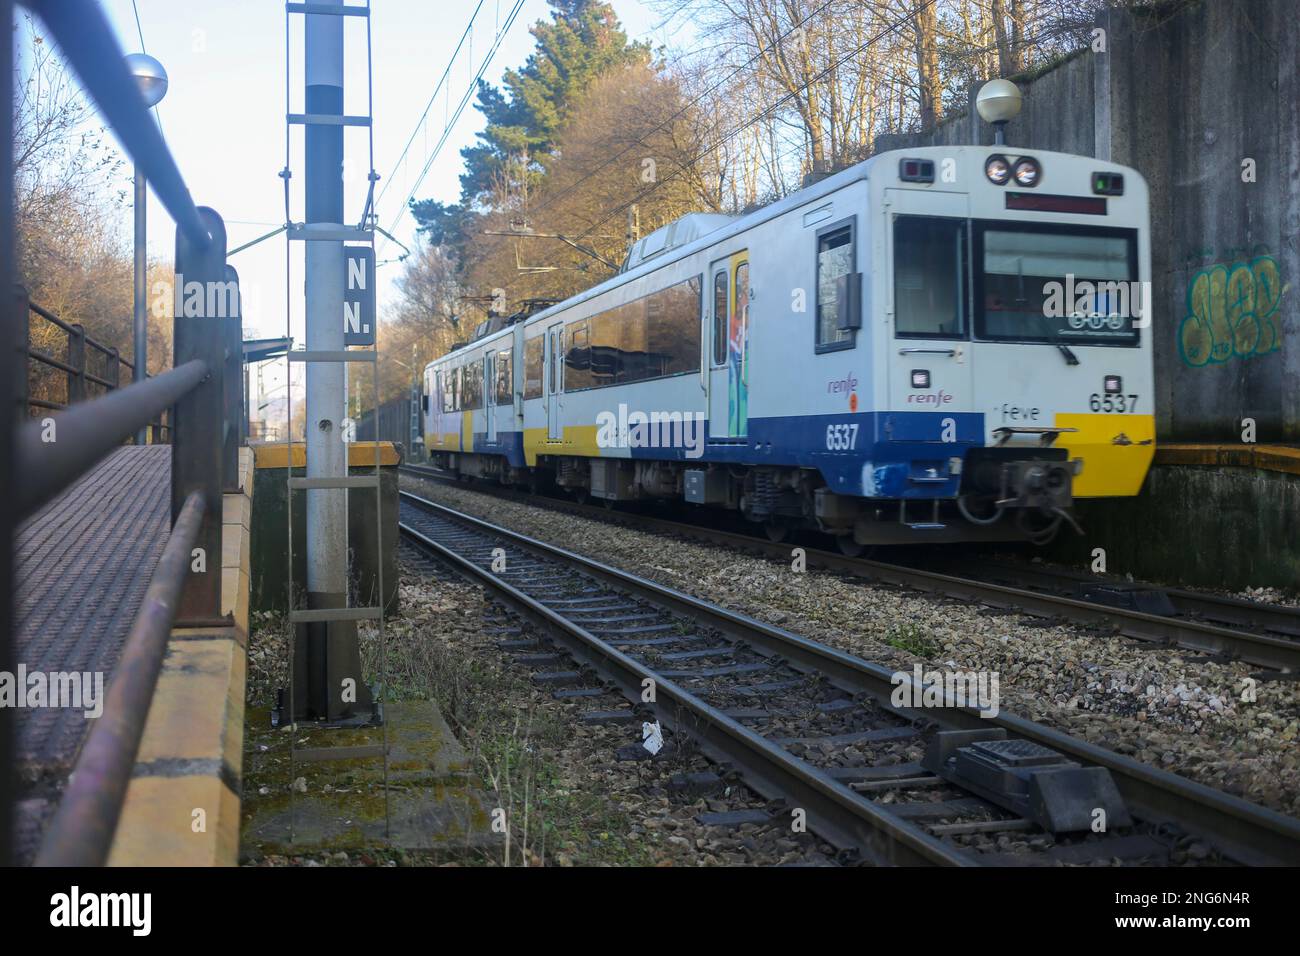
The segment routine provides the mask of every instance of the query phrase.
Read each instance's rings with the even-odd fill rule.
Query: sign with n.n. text
[[[345,283],[343,309],[344,341],[346,346],[365,346],[374,345],[376,340],[376,324],[375,259],[373,247],[347,246],[345,250]]]

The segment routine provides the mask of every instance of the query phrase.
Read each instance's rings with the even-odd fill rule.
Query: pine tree
[[[509,194],[526,194],[544,178],[556,136],[568,117],[568,110],[595,78],[610,68],[650,59],[648,44],[630,44],[610,4],[604,0],[549,0],[552,21],[539,21],[531,30],[537,46],[522,68],[505,72],[502,89],[480,80],[476,106],[488,121],[476,144],[462,150],[466,171],[461,175],[462,194],[459,206],[428,200],[412,202],[412,213],[420,228],[435,244],[464,245],[472,217],[501,199],[502,188]]]

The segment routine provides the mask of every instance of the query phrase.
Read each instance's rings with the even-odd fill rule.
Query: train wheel
[[[841,554],[848,557],[854,558],[862,556],[867,549],[865,545],[856,542],[852,534],[836,535],[836,540],[837,546]]]
[[[575,502],[581,505],[585,505],[588,501],[588,491],[584,488],[577,488],[572,490],[572,496]]]
[[[787,539],[790,531],[789,525],[784,522],[773,520],[765,523],[763,527],[768,540],[774,543],[778,543]]]

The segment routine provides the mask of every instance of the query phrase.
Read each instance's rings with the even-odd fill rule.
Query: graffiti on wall
[[[1186,314],[1178,329],[1179,352],[1184,362],[1192,368],[1268,354],[1280,349],[1280,323],[1277,316],[1281,298],[1286,289],[1282,284],[1276,259],[1263,253],[1252,258],[1205,266],[1192,274],[1187,285]]]

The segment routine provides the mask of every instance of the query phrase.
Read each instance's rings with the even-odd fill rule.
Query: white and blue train
[[[543,478],[577,494],[617,502],[660,498],[737,509],[778,539],[793,527],[815,527],[834,535],[848,554],[872,544],[974,540],[1047,540],[1069,516],[1075,498],[1135,495],[1154,454],[1148,194],[1144,180],[1132,169],[1082,156],[959,145],[880,154],[746,216],[691,214],[636,242],[618,276],[456,349],[424,369],[424,441],[432,461],[457,473],[532,486]]]

